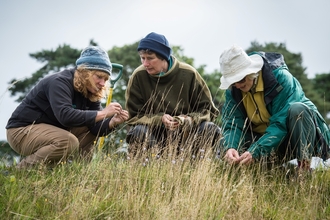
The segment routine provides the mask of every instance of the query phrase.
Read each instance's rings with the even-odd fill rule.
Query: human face
[[[160,73],[161,72],[165,72],[163,71],[167,69],[165,67],[167,63],[166,61],[157,57],[155,53],[149,53],[145,52],[147,53],[140,53],[140,57],[142,65],[143,65],[148,73],[148,74],[152,75],[156,75]]]
[[[95,71],[91,76],[91,85],[87,86],[88,91],[92,93],[92,94],[96,94],[101,90],[103,89],[106,83],[106,82],[109,78],[108,74],[101,71]]]
[[[232,84],[232,86],[234,86],[238,89],[239,89],[244,92],[248,92],[252,88],[254,81],[254,79],[249,78],[251,77],[246,76],[241,80]]]

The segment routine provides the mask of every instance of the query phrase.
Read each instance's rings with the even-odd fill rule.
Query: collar
[[[253,94],[257,92],[258,91],[264,91],[264,84],[262,78],[262,72],[261,69],[258,73],[258,77],[254,79],[254,81],[253,85],[250,90],[251,94]]]
[[[170,59],[168,61],[168,68],[166,72],[161,72],[155,76],[164,76],[166,73],[167,72],[171,69],[173,64],[172,57],[170,57]]]

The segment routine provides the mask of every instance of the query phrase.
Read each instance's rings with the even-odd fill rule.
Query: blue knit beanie
[[[165,59],[168,60],[170,59],[171,51],[171,49],[167,40],[164,35],[158,34],[154,32],[150,32],[146,37],[141,40],[138,46],[138,51],[142,50],[146,50],[148,49],[158,54]]]
[[[103,50],[101,48],[94,46],[89,46],[84,49],[81,53],[80,57],[77,59],[76,64],[77,66],[84,65],[87,69],[91,69],[100,70],[105,72],[111,75],[112,65],[109,58],[108,54]]]

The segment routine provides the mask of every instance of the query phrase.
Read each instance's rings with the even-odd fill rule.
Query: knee
[[[290,118],[295,117],[299,117],[303,112],[308,111],[309,111],[309,107],[304,104],[300,102],[296,102],[291,104],[288,111],[288,115]]]
[[[198,132],[200,133],[204,132],[208,132],[208,133],[210,132],[215,135],[220,135],[221,133],[221,128],[212,122],[202,122],[199,126]]]
[[[221,128],[212,122],[202,122],[199,126],[198,130],[198,134],[205,134],[210,136],[211,138],[212,136],[212,144],[213,144],[218,141],[221,137]]]
[[[126,141],[128,144],[133,143],[137,143],[135,142],[141,143],[143,142],[147,133],[148,129],[149,128],[145,125],[135,125],[135,126],[131,128],[128,132],[126,137]]]
[[[301,133],[301,132],[310,133],[310,131],[312,135],[311,129],[314,129],[314,118],[313,113],[310,108],[306,105],[302,103],[297,102],[290,105],[290,107],[288,111],[287,120],[287,128],[289,132],[297,132],[297,135]]]
[[[77,137],[73,134],[72,133],[68,133],[68,135],[66,139],[59,142],[58,147],[62,146],[63,150],[65,150],[67,154],[70,154],[75,151],[78,150],[79,146],[79,141]]]

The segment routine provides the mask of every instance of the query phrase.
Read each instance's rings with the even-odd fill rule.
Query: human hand
[[[170,130],[176,130],[179,126],[180,125],[178,121],[176,121],[173,117],[168,114],[164,114],[162,117],[162,121],[165,127],[166,128]]]
[[[247,151],[245,152],[240,156],[238,160],[239,160],[239,164],[243,164],[241,165],[245,164],[247,165],[253,163],[254,160],[251,153]]]
[[[239,163],[239,155],[238,151],[232,148],[228,149],[225,155],[224,159],[231,164],[235,164]]]
[[[120,114],[122,111],[122,106],[118,103],[114,102],[112,103],[111,103],[105,107],[102,111],[103,111],[107,114],[106,115],[107,118],[117,114]]]
[[[112,128],[124,122],[129,119],[128,118],[129,116],[128,111],[124,110],[123,110],[119,113],[114,115],[111,119],[109,123],[109,127]]]
[[[172,117],[175,118],[173,119],[179,122],[179,125],[192,125],[192,118],[190,116],[184,115],[178,115],[180,116],[176,116]]]

